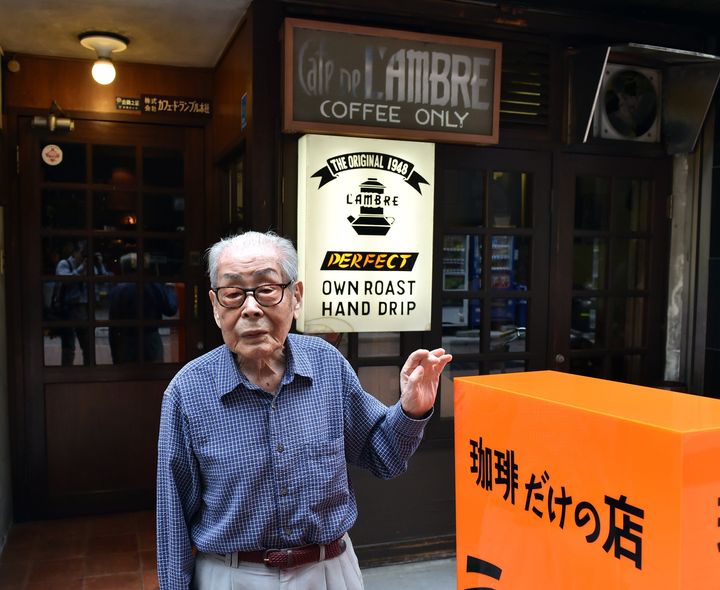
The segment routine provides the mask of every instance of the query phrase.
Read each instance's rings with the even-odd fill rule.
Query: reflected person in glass
[[[109,320],[138,320],[140,311],[144,320],[158,321],[166,317],[173,317],[177,312],[177,298],[174,285],[156,282],[144,282],[141,288],[138,282],[122,282],[115,285],[111,290],[109,297]],[[140,358],[139,349],[138,332],[136,327],[112,326],[109,330],[109,336],[112,359],[114,364],[138,362]],[[143,350],[142,359],[146,362],[162,362],[164,358],[164,348],[158,324],[144,325],[142,329],[143,341]],[[123,275],[136,275],[137,263],[137,253],[129,253],[121,256],[120,263]],[[138,298],[142,289],[142,303]],[[150,265],[146,264],[144,268],[148,269]]]
[[[212,311],[225,344],[188,363],[170,382],[163,398],[159,439],[157,502],[157,559],[160,587],[164,590],[229,590],[233,588],[315,590],[362,590],[362,577],[348,532],[357,518],[357,506],[348,475],[348,463],[367,469],[376,476],[387,480],[405,471],[432,413],[440,374],[451,358],[443,349],[413,351],[400,371],[400,400],[389,408],[363,390],[355,372],[338,350],[321,338],[289,332],[302,306],[303,284],[297,277],[297,254],[291,242],[272,233],[249,232],[219,241],[207,251]]]
[[[90,361],[89,350],[89,329],[81,323],[87,320],[88,307],[87,285],[85,281],[57,281],[54,286],[52,297],[52,306],[56,319],[76,321],[77,325],[59,328],[55,330],[61,337],[61,366],[70,366],[74,364],[76,348],[76,337],[81,350],[84,365],[88,365]],[[67,277],[86,276],[90,270],[94,275],[108,275],[112,274],[105,268],[100,252],[96,254],[90,264],[86,259],[87,245],[85,240],[78,240],[69,247],[70,255],[59,260],[56,267],[56,275]]]

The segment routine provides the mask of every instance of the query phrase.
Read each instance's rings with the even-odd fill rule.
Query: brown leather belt
[[[262,563],[271,568],[288,569],[311,563],[334,558],[342,554],[346,548],[346,543],[344,539],[340,538],[326,545],[310,545],[287,549],[272,549],[253,551],[237,551],[237,560],[241,562]]]

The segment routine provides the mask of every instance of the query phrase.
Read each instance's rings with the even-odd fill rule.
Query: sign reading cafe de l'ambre
[[[286,19],[284,27],[284,103],[283,126],[287,132],[323,132],[448,142],[485,144],[498,142],[501,62],[502,45],[498,42],[294,19]]]

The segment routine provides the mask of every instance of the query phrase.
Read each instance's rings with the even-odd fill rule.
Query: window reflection
[[[113,230],[136,231],[138,224],[137,193],[133,191],[123,190],[116,190],[109,192],[96,192],[93,196],[93,228],[97,230],[111,231]]]
[[[646,275],[648,243],[648,239],[615,239],[613,243],[611,271],[613,288],[621,290],[637,290],[646,288]]]
[[[175,285],[166,283],[148,281],[141,283],[133,280],[120,282],[113,286],[109,295],[108,319],[112,322],[137,320],[141,317],[145,320],[159,320],[176,316],[178,309],[178,301]],[[162,362],[164,357],[164,349],[159,330],[160,324],[154,324],[142,326],[142,344],[138,336],[138,328],[134,326],[112,325],[109,329],[109,346],[113,363],[117,364],[142,361],[149,362]],[[121,268],[123,276],[133,276],[137,269],[137,255],[132,252],[121,257]]]
[[[147,256],[151,274],[157,276],[174,276],[182,274],[183,270],[184,252],[184,244],[182,240],[149,239],[145,241],[145,251]]]
[[[481,288],[482,254],[482,237],[477,235],[446,235],[443,239],[443,289],[447,291],[468,290],[476,290]]]
[[[485,226],[485,175],[484,171],[472,169],[456,170],[445,170],[442,196],[445,225]]]
[[[613,218],[612,227],[616,232],[639,231],[645,231],[649,228],[650,198],[650,181],[646,179],[635,179],[617,178],[615,191],[616,195],[613,205]]]
[[[494,352],[524,352],[526,348],[527,304],[527,300],[518,298],[492,298],[491,303],[491,317],[490,350]]]
[[[443,324],[442,331],[442,347],[448,352],[454,354],[480,353],[481,331],[481,299],[444,299],[442,309]]]
[[[614,348],[630,348],[641,347],[643,344],[645,299],[641,297],[632,297],[628,298],[611,298],[608,303],[610,324],[609,329],[610,346]]]
[[[93,154],[92,179],[95,184],[109,184],[115,187],[128,187],[137,185],[135,154],[135,148],[131,146],[95,145],[92,149]]]
[[[530,238],[526,237],[496,235],[491,238],[491,289],[527,290],[529,286],[530,266]]]
[[[183,186],[184,180],[184,162],[182,152],[177,150],[164,148],[147,147],[143,149],[143,183],[147,186],[167,187],[174,188]]]
[[[570,347],[576,349],[594,348],[603,346],[604,342],[604,332],[603,328],[604,320],[604,300],[597,298],[578,298],[576,297],[572,299],[571,311],[571,324]]]
[[[599,231],[606,230],[608,225],[608,211],[610,195],[610,179],[605,177],[581,176],[577,178],[576,187],[575,210],[575,229],[582,230],[592,230]]]
[[[530,227],[532,223],[530,185],[528,174],[523,172],[504,172],[496,171],[491,174],[489,185],[489,197],[492,223],[492,227]]]
[[[53,190],[47,189],[42,191],[42,223],[44,227],[56,229],[81,229],[85,227],[85,190]]]
[[[50,335],[59,337],[61,350],[60,363],[63,367],[78,364],[90,365],[92,358],[90,352],[90,336],[87,323],[90,298],[101,297],[103,283],[99,281],[89,282],[88,278],[112,274],[105,267],[101,252],[89,250],[87,240],[77,239],[70,242],[69,255],[61,257],[57,262],[55,269],[56,279],[52,284],[52,289],[48,288],[48,282],[44,291],[47,305],[45,315],[50,321],[63,323],[52,327]]]
[[[605,239],[589,238],[575,238],[573,253],[573,288],[581,290],[596,290],[605,288],[605,277],[607,253],[607,243]]]
[[[154,194],[145,194],[143,200],[143,228],[151,231],[178,232],[184,231],[185,223],[185,200],[182,195]]]

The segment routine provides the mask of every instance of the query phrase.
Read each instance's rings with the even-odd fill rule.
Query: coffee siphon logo
[[[385,215],[383,206],[368,206],[361,203],[393,203],[397,206],[397,197],[390,199],[383,199],[385,186],[375,178],[369,178],[364,182],[360,184],[360,193],[356,195],[355,201],[360,203],[360,213],[357,218],[351,215],[346,218],[358,235],[376,235],[383,236],[387,234],[396,218]],[[348,194],[348,203],[352,201],[352,196]]]
[[[399,197],[386,194],[386,186],[375,177],[369,177],[359,186],[359,193],[347,193],[346,204],[359,206],[359,212],[356,208],[347,219],[354,231],[361,236],[386,236],[395,221],[395,217],[387,214],[386,207],[399,207]],[[321,179],[318,189],[339,177],[340,173],[351,170],[364,169],[379,170],[400,175],[415,191],[422,194],[420,184],[429,184],[416,170],[412,163],[396,156],[377,152],[355,152],[338,155],[326,160],[326,166],[318,170],[312,177]]]

